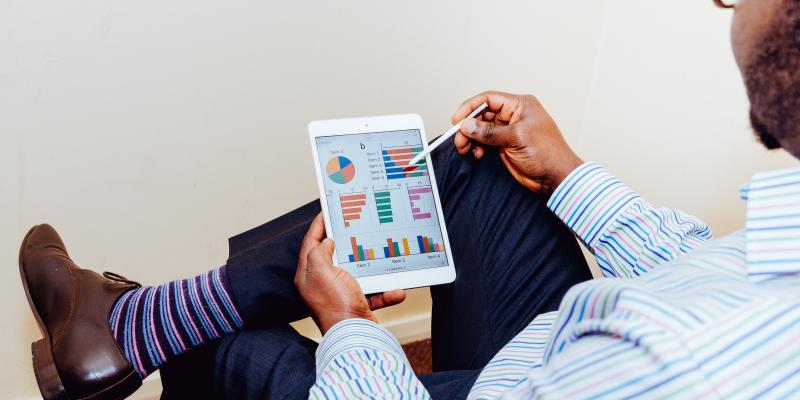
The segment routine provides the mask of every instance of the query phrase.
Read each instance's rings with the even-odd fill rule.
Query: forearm
[[[692,250],[712,237],[711,230],[704,222],[693,216],[668,208],[655,208],[598,164],[586,163],[573,171],[559,186],[547,204],[579,237],[595,255],[604,275],[615,277],[629,277],[639,275]]]
[[[426,399],[430,396],[414,374],[399,343],[388,331],[375,323],[364,319],[349,319],[336,324],[325,334],[316,353],[317,363],[317,379],[310,392],[310,398],[402,398],[406,397]]]

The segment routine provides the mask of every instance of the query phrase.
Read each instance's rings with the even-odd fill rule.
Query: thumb
[[[319,245],[321,256],[326,257],[329,261],[333,255],[334,249],[334,241],[330,238],[325,238]]]
[[[333,255],[334,247],[334,240],[330,238],[325,238],[321,243],[323,249],[325,253],[325,255],[330,257]]]
[[[331,264],[334,246],[334,240],[327,238],[309,252],[308,259],[308,269],[329,266],[333,266]]]
[[[504,147],[513,147],[516,143],[516,138],[510,125],[503,125],[471,118],[464,121],[461,126],[460,133],[466,137],[479,143],[491,146]]]

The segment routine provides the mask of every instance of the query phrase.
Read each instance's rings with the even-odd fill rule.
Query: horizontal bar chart
[[[422,186],[418,187],[408,187],[408,195],[412,213],[412,216],[415,221],[417,220],[430,219],[432,216],[432,212],[423,210],[420,204],[426,202],[422,202],[423,196],[429,197],[431,201],[427,203],[432,203],[432,188],[429,186]]]
[[[386,174],[386,178],[390,180],[428,176],[427,165],[424,159],[413,165],[409,165],[409,161],[415,156],[423,151],[423,147],[419,146],[412,146],[408,147],[383,148],[382,153]]]
[[[375,191],[374,194],[376,209],[378,216],[379,223],[381,224],[394,222],[394,216],[392,208],[391,199],[391,191]]]
[[[360,220],[363,209],[366,204],[366,193],[354,193],[356,194],[340,195],[339,198],[345,227],[349,229],[352,221]]]

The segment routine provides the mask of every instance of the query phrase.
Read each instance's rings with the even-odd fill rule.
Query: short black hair
[[[751,105],[750,119],[759,141],[769,149],[781,148],[780,140],[791,137],[800,137],[800,0],[782,0],[780,11],[774,16],[764,37],[759,43],[755,58],[746,65],[744,71],[744,79]]]

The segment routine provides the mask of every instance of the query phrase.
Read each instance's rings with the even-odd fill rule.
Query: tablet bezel
[[[421,117],[415,114],[396,115],[353,118],[313,121],[308,125],[308,129],[314,162],[314,169],[316,174],[321,206],[328,237],[332,237],[332,228],[323,181],[323,177],[316,140],[319,137],[344,136],[361,134],[408,130],[418,130],[423,148],[428,147],[425,131]],[[449,283],[454,281],[456,275],[452,257],[451,248],[442,210],[435,174],[431,163],[430,154],[426,158],[439,225],[445,247],[447,262],[444,266],[355,278],[365,294],[377,293],[395,289],[404,289]],[[338,265],[338,258],[334,249],[333,261],[334,265]]]

